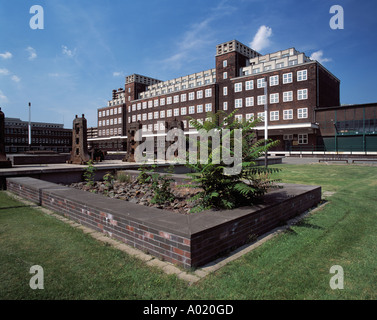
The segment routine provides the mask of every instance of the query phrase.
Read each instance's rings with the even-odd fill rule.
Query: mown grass
[[[320,185],[324,191],[336,192],[328,200],[328,204],[322,209],[273,239],[190,287],[175,276],[164,274],[156,268],[152,268],[122,252],[98,242],[82,232],[31,207],[26,207],[0,192],[0,299],[239,299],[377,299],[377,243],[376,239],[377,215],[377,167],[360,166],[320,165],[276,165],[284,170],[275,175],[285,182]],[[32,290],[29,286],[31,265],[42,265],[45,273],[45,290]],[[328,284],[332,275],[329,270],[335,264],[344,268],[344,290],[332,290]]]

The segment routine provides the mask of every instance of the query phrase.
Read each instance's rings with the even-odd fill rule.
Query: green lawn
[[[321,185],[324,191],[336,192],[328,198],[329,202],[324,208],[292,228],[239,259],[229,264],[190,287],[175,276],[162,273],[159,269],[146,266],[143,262],[111,247],[103,244],[80,231],[31,207],[26,206],[8,197],[4,192],[0,192],[0,299],[377,299],[377,243],[376,239],[377,221],[377,167],[352,165],[275,165],[283,169],[277,176],[286,182]],[[44,290],[32,290],[29,286],[29,268],[34,265],[41,265],[44,270]],[[332,265],[341,265],[344,271],[344,290],[332,290],[328,284],[332,275],[329,271]]]

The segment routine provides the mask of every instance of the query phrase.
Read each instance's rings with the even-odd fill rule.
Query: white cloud
[[[2,68],[4,69],[0,69],[0,75],[9,75],[10,73],[8,69]]]
[[[315,60],[321,63],[323,63],[328,62],[332,60],[331,58],[324,58],[323,56],[323,52],[322,50],[318,50],[320,51],[313,52],[310,57],[311,60]]]
[[[122,76],[124,74],[121,72],[113,72],[113,76],[116,77]]]
[[[8,59],[12,58],[12,54],[9,52],[4,52],[6,53],[1,53],[0,56],[2,59]]]
[[[0,101],[5,102],[9,101],[8,100],[8,99],[0,89]]]
[[[32,60],[33,60],[37,58],[37,54],[35,49],[30,46],[26,48],[26,52],[27,50],[29,54],[29,58],[27,59]]]
[[[15,82],[20,82],[20,80],[21,80],[18,76],[14,75],[10,78]]]
[[[67,46],[63,45],[62,46],[62,53],[67,56],[71,58],[75,56],[76,54],[76,49],[73,50],[73,51],[69,49],[68,48]]]
[[[264,25],[262,25],[258,30],[249,46],[254,50],[259,51],[263,49],[268,47],[270,45],[270,41],[269,39],[272,35],[272,30],[271,28]]]

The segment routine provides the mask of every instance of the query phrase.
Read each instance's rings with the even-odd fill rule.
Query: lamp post
[[[28,139],[29,151],[31,151],[31,104],[30,102],[28,103],[29,109],[29,117],[28,132]]]
[[[265,126],[264,131],[265,147],[266,148],[267,148],[268,132],[268,102],[267,81],[267,75],[264,79],[264,85],[265,83],[264,89],[265,101],[264,108],[265,118],[264,116]],[[268,164],[268,152],[265,148],[265,167],[267,168]]]

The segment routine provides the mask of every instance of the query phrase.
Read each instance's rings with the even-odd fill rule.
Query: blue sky
[[[28,119],[28,102],[32,102],[32,121],[64,123],[70,129],[75,114],[85,114],[89,126],[96,126],[96,111],[111,98],[111,91],[124,86],[124,76],[135,73],[165,80],[213,68],[215,64],[215,48],[217,44],[236,39],[264,54],[292,47],[318,59],[326,68],[341,80],[341,104],[377,102],[376,77],[377,66],[375,62],[377,50],[377,2],[373,0],[353,1],[333,1],[315,0],[311,1],[213,0],[140,0],[136,1],[120,0],[33,0],[0,0],[0,105],[6,116]],[[344,8],[344,30],[330,29],[330,7],[337,4]],[[32,5],[41,5],[44,11],[44,30],[33,30],[29,23],[34,14],[29,13]]]

